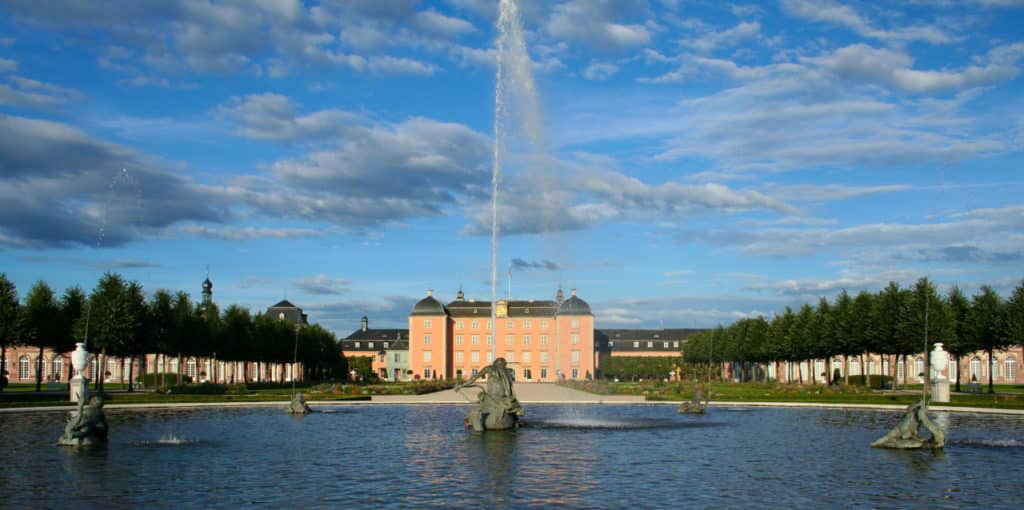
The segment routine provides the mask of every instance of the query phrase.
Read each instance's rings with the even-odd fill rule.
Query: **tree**
[[[146,304],[142,286],[133,280],[126,286],[124,297],[127,317],[130,321],[130,335],[124,338],[119,348],[118,354],[125,357],[129,360],[128,367],[128,392],[134,392],[134,361],[137,356],[141,356],[150,351],[153,344],[149,342],[149,338],[146,333],[148,321],[148,308]]]
[[[1024,343],[1024,279],[1020,284],[1015,288],[1011,297],[1007,303],[1007,320],[1008,332],[1010,339],[1010,344],[1019,344]]]
[[[87,297],[80,287],[74,286],[65,290],[59,304],[59,331],[55,351],[59,353],[66,353],[74,350],[76,339],[76,325],[81,318],[86,306]],[[70,382],[73,370],[69,367],[68,374],[68,381]]]
[[[936,341],[941,341],[951,335],[952,329],[947,311],[944,306],[945,302],[939,297],[932,282],[926,278],[921,278],[915,284],[911,292],[909,303],[909,312],[907,317],[905,338],[908,340],[906,344],[911,353],[918,352],[923,348],[924,365],[923,384],[927,385],[929,381],[930,369],[930,353]],[[913,339],[917,339],[917,345],[915,348]]]
[[[4,389],[8,381],[7,366],[7,348],[18,344],[20,336],[17,331],[19,320],[20,307],[16,287],[14,283],[7,279],[6,274],[0,272],[0,393]]]
[[[1006,309],[1000,296],[989,286],[983,284],[979,293],[973,296],[969,319],[972,343],[986,351],[989,361],[989,393],[994,393],[993,375],[994,351],[1007,348],[1009,344]]]
[[[174,351],[174,340],[176,336],[176,317],[174,313],[173,299],[169,291],[160,288],[154,294],[148,305],[148,314],[147,341],[160,356],[161,365],[158,369],[161,375],[160,385],[165,386],[166,357]]]
[[[126,352],[137,330],[137,320],[129,304],[127,284],[119,274],[107,272],[101,278],[90,296],[91,318],[89,322],[89,338],[93,339],[93,345],[99,350],[96,387],[98,391],[102,392],[106,366],[106,355]]]
[[[44,348],[56,346],[56,339],[59,335],[59,307],[52,290],[49,285],[40,280],[33,285],[26,297],[20,317],[21,323],[20,331],[25,344],[37,346],[39,350],[35,366],[36,374],[36,391],[40,392],[42,388],[43,373],[45,369]]]
[[[866,360],[868,353],[876,352],[878,334],[876,326],[877,322],[877,307],[874,295],[863,290],[854,297],[850,306],[850,312],[847,324],[851,338],[851,351],[861,353],[862,372],[865,376],[865,385],[870,385],[869,371]]]
[[[959,370],[961,358],[979,348],[978,346],[972,344],[973,338],[970,332],[969,316],[970,312],[970,303],[959,287],[953,286],[946,297],[946,307],[950,324],[950,332],[944,345],[945,350],[953,356],[956,369],[956,383],[955,391],[960,392],[961,371]]]

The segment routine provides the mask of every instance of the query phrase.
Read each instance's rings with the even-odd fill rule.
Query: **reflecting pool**
[[[180,410],[107,410],[112,442],[103,449],[78,450],[54,446],[63,428],[64,413],[0,414],[0,500],[6,508],[274,507],[485,508],[653,508],[758,507],[1021,508],[1024,497],[1020,476],[1024,462],[1024,417],[933,413],[949,433],[945,453],[873,449],[867,446],[899,421],[899,413],[884,411],[712,407],[704,416],[678,415],[674,406],[527,406],[528,428],[475,436],[463,429],[464,405],[348,405],[313,407],[321,412],[302,417],[287,416],[281,408],[240,408]]]

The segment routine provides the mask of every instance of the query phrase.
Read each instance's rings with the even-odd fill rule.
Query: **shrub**
[[[178,380],[178,374],[174,373],[163,373],[155,372],[145,374],[144,376],[136,377],[136,382],[142,382],[147,387],[159,387],[162,380],[165,385],[170,385],[177,384]],[[181,378],[182,383],[188,384],[192,382],[192,379],[188,376],[182,373]]]
[[[868,376],[869,378],[869,386],[873,389],[892,388],[893,377],[886,375],[881,375],[873,374]],[[864,386],[864,375],[851,375],[849,379],[851,385]]]

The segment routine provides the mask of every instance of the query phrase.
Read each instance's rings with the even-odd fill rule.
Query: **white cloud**
[[[476,29],[471,23],[465,20],[444,15],[433,9],[426,10],[416,13],[416,24],[422,29],[439,34],[446,37],[453,37],[474,32]]]
[[[553,11],[545,26],[547,33],[556,38],[593,46],[597,48],[617,50],[647,45],[651,42],[651,30],[643,24],[632,24],[619,22],[625,18],[634,18],[647,15],[646,2],[618,0],[570,0],[554,7]]]
[[[5,73],[14,72],[18,70],[18,62],[12,59],[0,58],[0,73]]]
[[[323,274],[292,281],[292,285],[307,293],[319,295],[336,295],[345,293],[349,290],[350,280],[342,278],[333,278]]]
[[[610,63],[592,62],[586,69],[584,72],[584,76],[588,79],[593,80],[603,80],[608,78],[617,73],[619,69],[617,65]]]
[[[323,236],[322,232],[310,229],[296,228],[267,228],[227,226],[211,227],[199,225],[183,225],[175,228],[175,230],[191,235],[213,239],[232,241],[236,241],[260,239],[289,239],[315,237]]]
[[[707,53],[722,48],[728,48],[733,47],[746,40],[759,38],[761,34],[761,27],[759,22],[755,21],[750,22],[744,21],[731,28],[719,31],[711,30],[697,34],[697,36],[681,40],[680,44],[701,53]]]
[[[850,7],[831,0],[782,0],[782,6],[784,11],[793,16],[815,21],[829,23],[845,27],[863,36],[884,41],[924,41],[936,44],[945,44],[956,42],[958,38],[946,33],[936,26],[924,25],[896,28],[889,30],[880,29]]]
[[[388,56],[374,56],[369,59],[369,68],[372,72],[386,74],[398,74],[430,76],[438,69],[432,64],[411,59]]]

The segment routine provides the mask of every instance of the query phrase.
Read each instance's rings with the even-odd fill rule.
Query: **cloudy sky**
[[[499,197],[499,296],[508,293],[507,271],[511,267],[513,298],[551,299],[558,288],[574,289],[593,306],[599,327],[705,327],[848,291],[877,290],[892,279],[906,286],[921,276],[971,291],[989,283],[1006,296],[1024,275],[1024,2],[1017,0],[870,2],[790,0],[759,3],[653,0],[518,0],[537,107],[528,94],[508,95]],[[259,312],[285,296],[341,336],[355,330],[363,313],[378,327],[404,327],[411,305],[429,289],[446,301],[462,286],[469,298],[490,298],[490,190],[494,148],[497,2],[490,0],[389,1],[205,0],[110,2],[2,1],[0,5],[0,267],[23,293],[39,278],[61,291],[74,284],[90,290],[104,271],[116,271],[152,290],[187,290],[196,298],[208,267],[219,304],[239,303]],[[524,90],[527,75],[518,75],[507,90]]]

